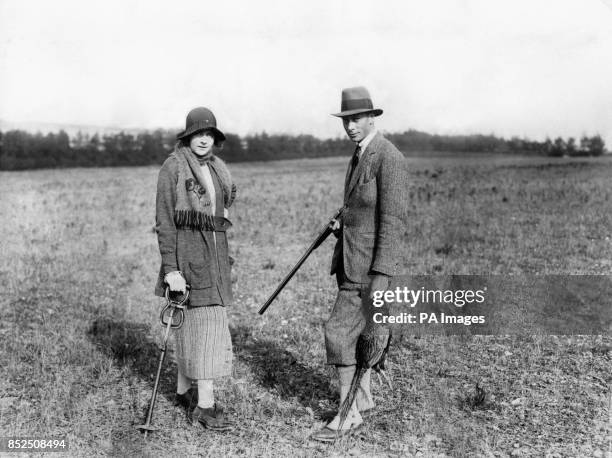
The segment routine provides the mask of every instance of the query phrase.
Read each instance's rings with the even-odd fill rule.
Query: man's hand
[[[369,293],[369,297],[372,299],[375,291],[386,291],[389,286],[389,277],[385,275],[381,274],[375,274],[372,279],[370,284]]]
[[[180,292],[184,294],[186,291],[186,282],[180,271],[174,271],[167,274],[164,279],[165,283],[167,283],[170,291],[176,292]]]
[[[340,228],[341,226],[340,221],[339,221],[336,219],[332,219],[329,226],[336,238],[338,238],[340,234]]]

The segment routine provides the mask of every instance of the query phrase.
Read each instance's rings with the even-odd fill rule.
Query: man
[[[356,367],[355,350],[358,337],[366,325],[366,309],[374,291],[387,290],[391,276],[396,275],[399,266],[398,245],[402,224],[405,183],[403,178],[404,156],[375,129],[375,118],[384,111],[373,107],[370,95],[365,87],[355,87],[342,90],[341,112],[333,115],[342,118],[344,128],[350,139],[357,144],[346,174],[344,190],[344,201],[345,209],[340,220],[333,225],[338,238],[332,260],[331,275],[336,274],[339,290],[333,310],[325,326],[325,337],[328,363],[337,366],[340,384],[340,406],[347,395]],[[313,434],[312,439],[330,442],[340,436],[356,431],[364,421],[360,413],[371,411],[375,406],[370,390],[370,370],[362,379],[355,405],[340,431],[338,414],[323,429]]]

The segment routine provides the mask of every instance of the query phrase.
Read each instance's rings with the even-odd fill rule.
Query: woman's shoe
[[[213,407],[209,408],[202,408],[197,405],[191,414],[191,419],[192,425],[202,424],[205,428],[220,432],[227,432],[234,429],[232,424],[226,419],[222,408],[215,403]]]
[[[180,394],[176,393],[175,400],[175,405],[184,407],[190,411],[193,407],[197,405],[198,397],[197,390],[193,388],[189,388],[187,392]]]

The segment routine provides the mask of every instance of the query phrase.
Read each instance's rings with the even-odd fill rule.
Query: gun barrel
[[[317,236],[317,237],[287,275],[283,279],[276,289],[269,297],[260,309],[258,313],[261,315],[265,312],[270,305],[310,255],[332,232],[330,225],[330,220]],[[343,207],[332,217],[332,221],[340,216],[345,207]]]

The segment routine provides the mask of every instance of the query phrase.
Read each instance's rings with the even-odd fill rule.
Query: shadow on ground
[[[113,359],[117,367],[128,370],[132,374],[141,379],[149,381],[152,391],[161,353],[160,344],[151,337],[151,332],[148,325],[104,317],[98,317],[92,323],[89,329],[88,336],[101,352]],[[163,395],[170,401],[174,400],[176,377],[176,365],[172,360],[169,347],[161,372],[158,395]],[[163,330],[160,325],[157,331],[161,334]]]
[[[309,367],[301,362],[299,357],[281,346],[278,342],[269,339],[265,340],[253,338],[251,329],[246,326],[231,326],[230,330],[232,337],[234,357],[248,366],[254,375],[257,383],[269,391],[274,391],[284,399],[296,399],[305,407],[310,407],[314,410],[320,409],[319,402],[336,398],[330,389],[329,376],[325,369]],[[89,337],[99,350],[112,359],[119,368],[125,369],[137,377],[150,382],[152,389],[161,351],[157,342],[152,338],[148,325],[98,316],[92,323],[88,332]],[[176,376],[176,365],[167,353],[160,380],[159,394],[173,401]]]
[[[252,336],[252,330],[245,326],[230,326],[235,356],[240,361],[249,366],[258,383],[268,390],[275,391],[284,399],[297,399],[305,407],[309,407],[315,410],[319,409],[318,403],[323,400],[336,398],[330,389],[329,376],[324,370],[308,366],[302,363],[299,356],[292,353],[275,341],[270,339],[257,339]]]

